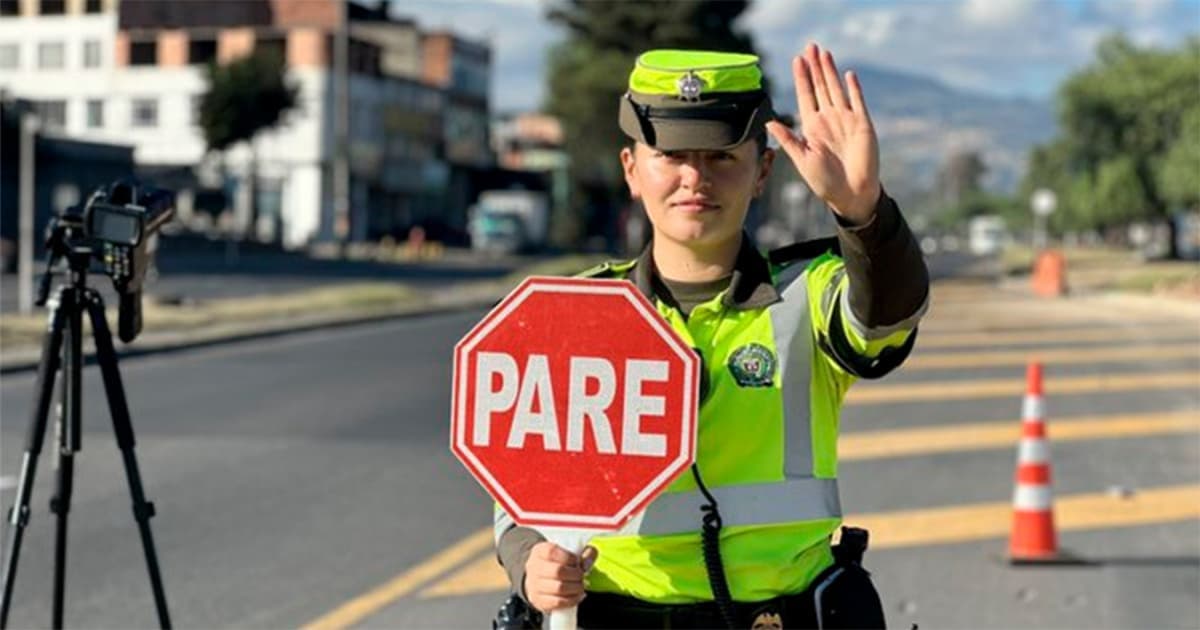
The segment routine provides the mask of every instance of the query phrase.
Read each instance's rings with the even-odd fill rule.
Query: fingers
[[[584,576],[599,554],[594,547],[588,547],[578,556],[549,542],[542,542],[534,546],[526,563],[525,588],[526,595],[530,603],[543,612],[577,606],[585,596]]]
[[[814,91],[813,80],[810,75],[809,69],[804,59],[800,55],[793,58],[792,64],[795,86],[796,96],[800,114],[802,119],[810,113],[817,111],[816,97]]]
[[[807,67],[807,75],[811,77],[816,98],[817,110],[819,111],[831,106],[831,100],[824,74],[821,68],[820,53],[820,47],[813,43],[809,43],[806,47],[804,55],[804,61]]]
[[[851,109],[856,113],[869,117],[864,97],[862,93],[861,85],[856,74],[852,71],[846,71],[846,82],[849,92]]]
[[[850,105],[847,100],[840,81],[837,68],[831,52],[825,50],[820,53],[821,69],[822,75],[826,84],[830,101],[833,107],[849,111]]]

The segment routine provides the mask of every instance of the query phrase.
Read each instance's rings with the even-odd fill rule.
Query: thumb
[[[588,573],[594,564],[598,556],[598,550],[593,546],[588,545],[580,554],[581,564],[584,573]]]
[[[808,149],[807,143],[803,138],[799,137],[790,129],[777,121],[770,121],[766,123],[766,129],[775,139],[792,160],[795,163],[799,164]]]

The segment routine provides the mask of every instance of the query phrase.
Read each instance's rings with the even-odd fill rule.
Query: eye
[[[720,161],[729,161],[736,160],[737,156],[733,153],[724,151],[714,152],[713,159]]]

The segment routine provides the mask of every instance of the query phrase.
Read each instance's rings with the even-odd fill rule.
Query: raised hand
[[[794,57],[792,65],[802,136],[797,136],[792,130],[777,122],[767,122],[768,131],[780,144],[812,191],[829,205],[834,212],[853,224],[861,225],[870,221],[880,194],[878,142],[865,103],[857,76],[852,72],[846,72],[844,89],[831,53],[810,42],[802,56]]]

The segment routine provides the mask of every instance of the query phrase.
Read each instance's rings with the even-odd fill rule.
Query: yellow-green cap
[[[757,56],[751,54],[685,50],[653,50],[639,56],[629,78],[629,89],[620,102],[619,126],[631,138],[662,150],[714,150],[731,148],[746,141],[769,120],[774,117],[769,98],[762,85],[762,75]]]

